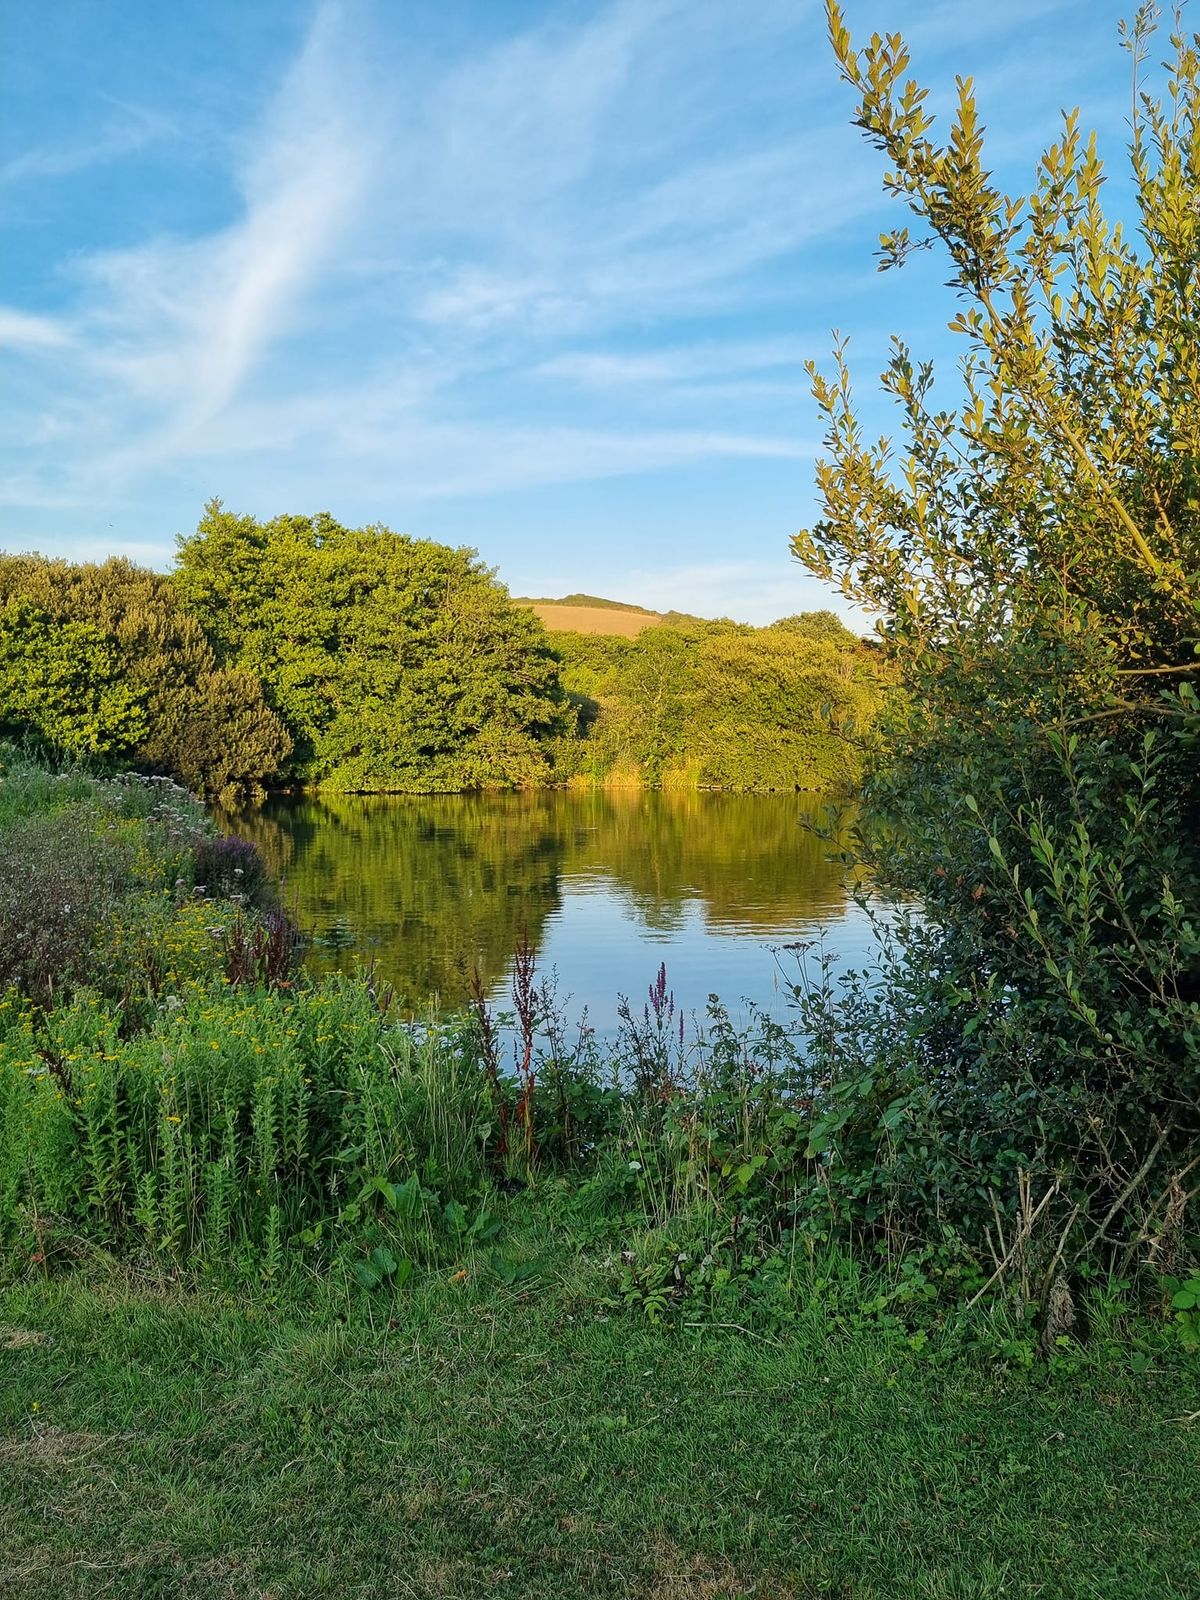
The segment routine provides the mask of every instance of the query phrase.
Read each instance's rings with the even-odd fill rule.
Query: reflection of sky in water
[[[545,923],[538,953],[539,971],[557,973],[559,996],[573,1017],[586,1005],[589,1019],[601,1034],[609,1032],[614,1024],[617,996],[628,995],[638,1015],[661,962],[666,966],[668,985],[690,1022],[692,1012],[703,1014],[709,994],[718,994],[735,1021],[746,1020],[746,998],[784,1022],[790,999],[788,985],[797,981],[801,953],[779,948],[790,943],[817,940],[833,956],[836,970],[866,965],[875,945],[869,921],[859,907],[844,895],[832,896],[809,915],[765,937],[760,917],[714,916],[704,900],[696,895],[672,904],[669,920],[659,915],[649,922],[640,915],[627,888],[594,873],[564,881],[561,904]],[[491,988],[494,1004],[509,1005],[508,973]]]
[[[618,996],[627,995],[639,1014],[649,985],[665,962],[669,986],[685,1014],[703,1013],[710,993],[718,994],[736,1019],[745,1019],[744,997],[784,1021],[799,958],[780,946],[819,938],[838,969],[867,964],[873,948],[869,922],[846,894],[841,871],[811,827],[825,815],[816,797],[542,791],[526,795],[402,797],[273,797],[263,809],[222,820],[259,844],[272,870],[285,878],[288,903],[314,941],[306,958],[314,971],[349,970],[368,964],[417,1009],[435,992],[451,1005],[463,1001],[470,971],[477,966],[496,1005],[508,1007],[512,951],[526,930],[537,952],[539,975],[556,971],[558,991],[574,1019],[584,1006],[601,1034],[615,1027]]]

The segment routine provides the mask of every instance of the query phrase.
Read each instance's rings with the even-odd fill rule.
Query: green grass
[[[1200,1429],[1175,1419],[1196,1408],[1196,1386],[1179,1371],[1014,1372],[962,1359],[940,1366],[867,1329],[839,1336],[812,1321],[777,1339],[724,1330],[649,1327],[574,1291],[578,1269],[564,1259],[522,1293],[476,1277],[416,1279],[394,1304],[316,1297],[300,1310],[100,1275],[13,1285],[0,1295],[0,1594],[36,1600],[62,1596],[247,1597],[645,1597],[656,1600],[833,1595],[869,1599],[977,1600],[1005,1596],[1122,1600],[1200,1594],[1200,1528],[1195,1515]]]

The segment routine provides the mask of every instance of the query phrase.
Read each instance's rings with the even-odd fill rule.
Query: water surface
[[[584,1005],[601,1033],[611,1028],[621,993],[640,1001],[662,962],[679,1005],[700,1012],[714,991],[740,1016],[746,997],[782,1016],[797,957],[779,947],[819,936],[840,964],[863,965],[871,951],[870,925],[846,892],[843,869],[829,860],[831,846],[811,830],[829,817],[829,806],[810,796],[762,796],[634,791],[539,791],[525,794],[381,797],[276,797],[225,822],[259,845],[313,940],[305,959],[316,971],[347,970],[370,963],[414,1007],[436,994],[451,1005],[462,1002],[474,966],[498,1002],[508,993],[513,948],[527,932],[543,972],[556,968],[560,992],[575,1015]]]

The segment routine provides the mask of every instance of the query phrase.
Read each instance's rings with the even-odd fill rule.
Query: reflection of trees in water
[[[812,833],[812,825],[826,821],[830,807],[810,797],[631,790],[557,796],[579,807],[594,808],[595,832],[585,861],[570,860],[567,871],[586,869],[604,873],[650,927],[678,927],[687,902],[701,900],[706,921],[713,926],[738,925],[767,935],[791,929],[799,916],[842,903],[842,870],[828,861],[829,845]]]
[[[628,790],[416,797],[312,796],[270,799],[263,808],[223,819],[227,826],[258,844],[272,870],[284,877],[303,924],[318,936],[309,958],[318,969],[347,969],[372,958],[379,973],[415,1002],[434,992],[461,999],[470,969],[477,964],[488,986],[501,977],[523,932],[539,945],[547,917],[560,906],[566,880],[588,877],[625,901],[650,928],[668,931],[681,925],[687,906],[699,900],[710,925],[734,925],[767,935],[791,930],[808,916],[841,903],[841,870],[827,860],[828,846],[803,825],[820,820],[821,806],[804,797],[679,793]]]
[[[367,960],[408,999],[418,1001],[435,992],[454,1000],[462,997],[472,968],[477,964],[486,984],[498,978],[524,932],[537,945],[547,916],[558,904],[562,842],[547,831],[548,818],[515,811],[510,797],[460,796],[406,797],[308,796],[293,800],[278,799],[226,822],[259,845],[271,868],[285,876],[288,902],[295,902],[302,925],[316,937],[308,961],[319,970],[349,970]],[[349,946],[339,930],[351,930],[357,937]]]

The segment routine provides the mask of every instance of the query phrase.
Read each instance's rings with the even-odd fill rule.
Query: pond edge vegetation
[[[954,1178],[923,1124],[938,1106],[932,1085],[922,1114],[911,1082],[861,1068],[867,1018],[846,1014],[845,987],[816,948],[799,950],[788,1020],[758,1014],[739,1032],[714,996],[702,1025],[684,1020],[662,968],[643,997],[620,1001],[618,1040],[599,1042],[584,1021],[570,1030],[528,943],[515,951],[511,1013],[497,1017],[479,984],[467,1011],[405,1019],[371,976],[310,979],[296,969],[297,940],[251,845],[220,836],[184,792],[160,781],[53,773],[8,751],[0,784],[0,916],[7,994],[0,1002],[0,1220],[10,1276],[80,1271],[97,1252],[276,1298],[329,1275],[390,1299],[415,1273],[481,1272],[513,1288],[532,1267],[504,1243],[511,1231],[593,1260],[593,1306],[667,1324],[733,1322],[778,1334],[818,1295],[835,1321],[887,1329],[913,1352],[936,1338],[1019,1362],[1080,1360],[1074,1298],[1050,1312],[1036,1282],[1046,1271],[1029,1246],[1042,1211],[1018,1165],[1014,1211],[1001,1173]],[[1158,1275],[1156,1313],[1132,1336],[1135,1346],[1184,1359],[1200,1347],[1200,1328],[1180,1296],[1200,1295],[1200,1282]],[[1095,1256],[1072,1263],[1080,1314],[1106,1327],[1106,1348],[1133,1312],[1130,1287]]]

